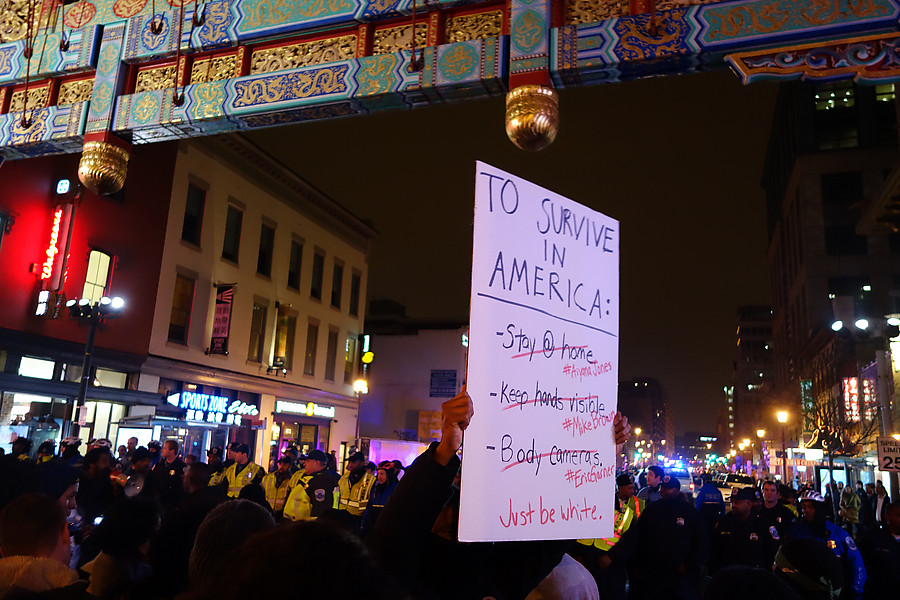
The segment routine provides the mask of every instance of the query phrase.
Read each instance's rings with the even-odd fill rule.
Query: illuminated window
[[[315,374],[315,370],[318,336],[318,324],[312,321],[308,323],[306,350],[304,366],[304,374],[312,376]]]
[[[176,277],[168,335],[168,340],[182,344],[187,344],[194,289],[196,280],[178,273]]]
[[[282,305],[277,308],[277,317],[275,339],[275,354],[276,360],[280,358],[283,359],[284,368],[288,370],[292,369],[294,343],[297,323],[297,315]]]
[[[267,319],[267,311],[268,307],[262,303],[254,302],[252,312],[250,338],[247,361],[262,363],[264,353],[265,333]]]
[[[358,342],[357,337],[354,333],[347,337],[345,344],[345,357],[344,380],[345,385],[353,382],[354,368],[356,361],[357,348]]]
[[[892,102],[895,98],[895,84],[882,84],[875,86],[876,101],[881,102]]]
[[[109,281],[111,260],[110,256],[100,251],[92,250],[89,255],[88,266],[82,294],[82,298],[89,299],[92,304],[98,302],[106,293]]]
[[[326,353],[325,379],[329,381],[333,381],[335,380],[338,337],[338,331],[334,329],[330,329],[328,335]]]

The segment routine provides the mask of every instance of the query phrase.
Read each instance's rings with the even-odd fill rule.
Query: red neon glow
[[[858,377],[843,378],[843,387],[846,419],[851,422],[858,422],[860,418],[858,383]]]
[[[46,251],[46,259],[42,267],[41,280],[49,279],[52,275],[55,258],[59,251],[58,246],[58,240],[63,210],[60,208],[55,211],[53,225],[50,238],[50,243]]]

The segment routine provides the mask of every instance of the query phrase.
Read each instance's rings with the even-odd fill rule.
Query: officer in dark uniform
[[[712,551],[710,557],[710,572],[713,573],[724,567],[735,565],[758,567],[764,567],[770,554],[774,558],[775,537],[764,526],[760,518],[752,512],[752,505],[760,496],[756,488],[741,488],[732,495],[732,511],[720,519],[716,526]]]
[[[669,599],[692,600],[698,599],[697,588],[701,566],[705,564],[709,549],[709,539],[699,514],[692,505],[685,500],[680,490],[680,483],[675,477],[663,476],[660,486],[661,499],[648,505],[637,522],[639,541],[637,554],[632,562],[632,600],[657,600],[663,596]]]
[[[787,532],[796,520],[794,513],[786,506],[780,502],[778,485],[772,481],[764,481],[762,489],[763,504],[759,512],[759,516],[765,528],[775,543],[770,545],[769,552],[766,557],[766,566],[773,564],[776,552],[785,539]]]

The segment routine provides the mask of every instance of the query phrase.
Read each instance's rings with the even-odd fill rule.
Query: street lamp
[[[118,317],[124,308],[125,302],[120,296],[111,298],[105,296],[92,303],[89,298],[71,299],[65,303],[71,319],[88,323],[88,333],[85,346],[80,383],[71,420],[65,418],[63,426],[64,435],[77,435],[80,424],[80,412],[85,405],[87,388],[90,382],[95,341],[96,330],[103,325],[105,319]]]
[[[785,427],[788,417],[787,411],[778,411],[776,415],[778,421],[781,425],[782,456],[782,484],[789,485],[787,476],[786,465],[786,450],[785,431]]]

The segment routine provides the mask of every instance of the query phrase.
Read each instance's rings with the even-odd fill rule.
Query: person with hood
[[[376,473],[376,481],[372,488],[362,520],[360,533],[364,538],[375,524],[382,510],[396,487],[398,482],[392,461],[381,462]]]
[[[54,597],[67,598],[89,598],[86,590],[87,582],[80,580],[77,572],[69,567],[70,555],[69,535],[65,512],[56,499],[37,493],[28,493],[20,496],[8,504],[0,514],[0,597],[26,596],[54,592]]]
[[[840,600],[859,600],[862,596],[867,577],[866,571],[861,554],[852,538],[845,530],[826,519],[825,508],[825,500],[817,491],[809,490],[802,494],[800,498],[802,517],[788,532],[788,540],[812,538],[822,541],[840,561],[845,577],[846,584],[841,591]]]

